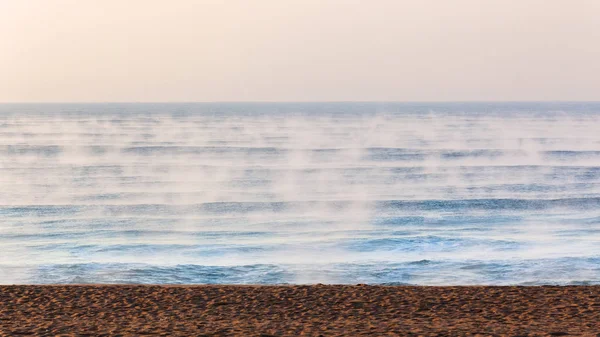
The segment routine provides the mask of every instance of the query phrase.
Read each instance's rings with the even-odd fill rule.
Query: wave
[[[402,263],[380,264],[376,266],[369,264],[339,264],[329,265],[318,268],[308,265],[295,266],[287,265],[257,264],[234,266],[215,266],[193,265],[160,266],[144,264],[102,263],[63,264],[43,265],[31,268],[27,272],[26,282],[36,284],[81,284],[85,283],[148,284],[313,284],[322,282],[340,284],[358,284],[362,283],[388,285],[563,285],[600,284],[600,270],[593,266],[598,264],[600,258],[564,258],[551,260],[547,259],[523,260],[517,263],[509,261],[480,261],[476,260],[457,262],[418,260]],[[15,268],[0,265],[0,274],[4,271],[15,271]]]
[[[104,215],[135,214],[202,214],[229,214],[236,213],[240,214],[258,212],[280,213],[299,209],[308,210],[317,207],[325,207],[332,211],[339,211],[350,210],[358,205],[365,205],[377,212],[409,210],[414,211],[446,211],[459,212],[483,210],[510,210],[514,211],[560,209],[585,210],[597,209],[600,205],[600,197],[590,197],[588,198],[533,199],[471,199],[449,200],[333,200],[281,201],[267,202],[213,202],[169,205],[165,204],[120,204],[114,205],[108,204],[96,205],[92,204],[70,205],[45,205],[8,207],[0,205],[0,215],[13,217],[36,216],[69,216],[96,211],[102,211]]]

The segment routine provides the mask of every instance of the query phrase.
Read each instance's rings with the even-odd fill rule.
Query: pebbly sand
[[[0,286],[0,336],[140,336],[147,335],[170,336],[341,336],[429,335],[458,336],[468,335],[551,336],[573,335],[596,336],[600,331],[600,286],[487,287],[340,286],[342,285],[288,286],[163,286],[105,285]]]

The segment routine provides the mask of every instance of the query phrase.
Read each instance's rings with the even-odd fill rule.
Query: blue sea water
[[[600,284],[600,103],[176,103],[165,104],[0,104],[0,283],[141,283],[164,284],[217,283],[244,284],[349,283],[440,285],[471,285]]]

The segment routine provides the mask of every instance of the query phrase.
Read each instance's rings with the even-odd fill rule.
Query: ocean
[[[600,103],[584,102],[458,103],[260,103],[0,104],[0,284],[115,283],[178,284],[356,284],[475,285],[599,284],[600,272]]]

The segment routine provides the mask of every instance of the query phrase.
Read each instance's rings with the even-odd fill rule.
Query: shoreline
[[[457,336],[470,335],[553,336],[573,335],[596,336],[600,330],[600,286],[390,286],[368,285],[118,285],[100,284],[64,285],[0,285],[0,336],[26,335],[31,336],[97,336],[138,336],[142,335],[167,336],[357,336],[436,335]]]

